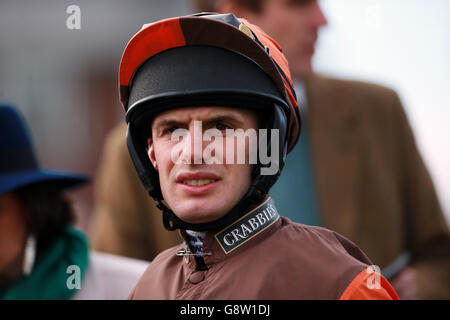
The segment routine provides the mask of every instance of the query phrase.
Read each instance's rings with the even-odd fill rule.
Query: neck
[[[176,216],[174,212],[164,205],[161,200],[155,199],[158,208],[163,211],[163,221],[164,227],[170,231],[177,230],[175,229],[198,231],[217,231],[229,225],[238,219],[247,212],[258,206],[269,197],[268,194],[262,195],[259,193],[248,192],[253,196],[245,196],[227,213],[222,217],[214,221],[198,224],[187,223]]]

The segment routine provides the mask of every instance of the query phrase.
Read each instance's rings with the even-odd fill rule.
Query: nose
[[[313,26],[318,29],[319,28],[327,25],[329,23],[328,22],[319,3],[320,2],[316,0],[312,2],[311,13],[310,15]]]
[[[189,126],[189,130],[187,134],[183,139],[183,143],[182,150],[180,157],[181,163],[186,164],[202,164],[203,154],[202,126],[201,121],[193,121],[193,123]]]

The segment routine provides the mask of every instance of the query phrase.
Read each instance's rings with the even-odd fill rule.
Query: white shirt
[[[306,93],[306,88],[304,83],[303,80],[299,79],[300,78],[296,78],[293,80],[293,84],[301,114],[304,115],[307,111],[307,107],[308,103]]]
[[[81,289],[73,289],[78,291],[73,298],[75,300],[123,300],[127,299],[129,295],[150,263],[149,261],[140,260],[109,254],[92,251],[90,253],[88,269],[81,283]]]

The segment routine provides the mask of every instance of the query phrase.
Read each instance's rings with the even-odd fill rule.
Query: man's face
[[[220,218],[232,209],[248,190],[251,183],[251,177],[252,165],[247,161],[243,164],[235,163],[227,164],[224,158],[226,148],[221,152],[215,152],[214,157],[222,159],[222,163],[205,164],[208,153],[204,150],[215,140],[205,141],[202,137],[204,132],[210,129],[217,129],[223,138],[223,147],[231,139],[236,139],[226,134],[226,129],[257,129],[257,117],[252,111],[225,107],[191,107],[171,110],[161,113],[152,120],[152,136],[149,140],[149,158],[159,174],[161,190],[165,201],[176,215],[183,220],[190,223],[206,223]],[[181,131],[180,128],[189,134],[186,138],[174,141],[172,133]],[[248,143],[242,148],[234,143],[235,152],[245,152],[245,158],[248,159]],[[198,141],[198,121],[201,121],[201,141]],[[173,153],[180,155],[179,161],[174,162]]]
[[[318,37],[318,32],[321,27],[328,24],[319,5],[317,0],[264,0],[260,13],[250,13],[247,17],[249,21],[259,26],[279,43],[288,60],[291,71],[294,76],[304,77],[312,74],[312,57],[314,53],[316,41]]]

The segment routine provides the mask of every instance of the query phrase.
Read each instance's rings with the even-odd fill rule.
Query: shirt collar
[[[203,257],[204,261],[207,266],[241,253],[245,249],[256,244],[270,235],[278,229],[281,225],[281,218],[277,211],[272,199],[269,196],[264,202],[222,230],[213,232],[206,232],[203,242]],[[194,257],[187,243],[189,243],[189,237],[184,229],[179,232],[185,241],[184,250],[185,260],[191,268],[196,268],[196,263]],[[184,256],[180,252],[179,256]]]

